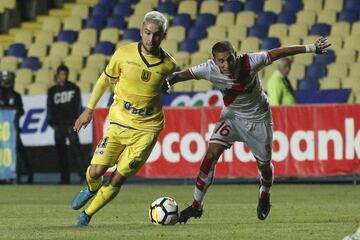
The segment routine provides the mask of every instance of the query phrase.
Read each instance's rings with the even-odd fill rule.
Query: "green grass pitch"
[[[0,185],[0,239],[60,239],[64,240],[77,239],[95,240],[106,239],[140,239],[144,240],[153,239],[215,239],[220,240],[237,239],[292,240],[290,239],[340,240],[345,236],[355,232],[359,225],[360,217],[360,190],[358,185],[274,185],[272,192],[272,209],[267,220],[263,221],[258,220],[256,216],[257,196],[257,186],[244,184],[234,185],[213,185],[206,196],[204,216],[200,219],[190,219],[187,224],[168,226],[157,226],[150,223],[148,219],[148,208],[152,201],[161,196],[171,196],[177,201],[181,209],[191,202],[193,190],[193,185],[180,186],[176,185],[142,185],[130,184],[124,186],[117,198],[95,215],[88,228],[76,228],[75,224],[79,211],[71,210],[70,203],[74,195],[80,190],[82,186],[58,186],[40,185],[28,186],[24,185],[16,186]]]

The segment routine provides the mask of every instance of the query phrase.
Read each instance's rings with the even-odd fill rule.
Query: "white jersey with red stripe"
[[[229,111],[241,118],[254,121],[262,121],[266,119],[271,119],[271,115],[267,96],[263,90],[257,73],[264,67],[271,64],[271,59],[267,51],[260,52],[241,55],[242,60],[239,79],[232,79],[222,74],[219,68],[211,58],[208,61],[188,69],[195,79],[205,79],[211,81],[222,93],[225,107],[223,109]]]

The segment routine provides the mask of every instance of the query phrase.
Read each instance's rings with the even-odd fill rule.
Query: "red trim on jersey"
[[[189,75],[192,75],[194,79],[198,79],[192,71],[190,67],[187,71],[191,74]]]
[[[250,73],[251,68],[250,63],[249,56],[248,54],[244,54],[241,58],[242,58],[242,60],[240,72],[238,79],[234,82],[234,84],[231,89],[225,90],[224,93],[223,102],[224,100],[224,105],[227,106],[231,104],[236,98],[237,96],[245,90],[245,86],[247,85],[247,81]]]
[[[272,60],[271,56],[267,50],[266,53],[267,57],[266,55],[267,59],[268,65],[272,63],[273,60]]]

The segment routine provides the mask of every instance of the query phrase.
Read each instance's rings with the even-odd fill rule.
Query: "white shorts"
[[[273,126],[271,118],[258,122],[250,121],[242,119],[232,114],[227,114],[221,115],[215,127],[211,137],[209,143],[215,143],[223,145],[230,148],[233,143],[237,141],[245,143],[250,149],[252,153],[257,160],[261,162],[267,162],[271,161],[272,157]]]

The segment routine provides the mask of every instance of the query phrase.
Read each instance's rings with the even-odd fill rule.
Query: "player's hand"
[[[85,109],[77,119],[73,128],[75,130],[73,131],[79,132],[82,127],[85,129],[89,123],[90,123],[93,117],[93,110],[88,108],[85,108]]]
[[[172,74],[167,77],[166,78],[163,82],[161,86],[161,91],[163,94],[167,94],[169,93],[168,91],[170,88],[170,83],[174,77],[176,75]]]
[[[328,42],[328,38],[326,37],[321,36],[314,44],[315,48],[315,53],[318,54],[322,54],[327,52],[327,48],[332,45]]]

